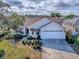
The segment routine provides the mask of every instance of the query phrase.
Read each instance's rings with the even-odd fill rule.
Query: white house
[[[63,26],[61,26],[55,22],[52,22],[47,25],[41,28],[40,33],[40,37],[43,39],[65,39],[65,33],[63,28],[61,27]]]
[[[27,22],[25,22],[24,26],[28,28],[27,29],[26,34],[27,32],[29,37],[30,36],[37,38],[40,37],[42,39],[66,39],[66,35],[63,28],[60,23],[61,23],[60,19],[56,20],[56,18],[32,18],[30,19],[31,18],[27,19]],[[29,20],[30,20],[30,21],[29,22]],[[58,21],[59,21],[59,22],[58,23]],[[30,25],[29,26],[29,24],[30,24]]]

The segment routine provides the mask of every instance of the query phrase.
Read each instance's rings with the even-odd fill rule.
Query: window
[[[42,32],[63,32],[63,30],[45,30]]]
[[[76,30],[76,32],[79,32],[79,30]]]
[[[34,31],[32,31],[32,35],[34,35]]]
[[[37,35],[39,35],[39,32],[36,32]]]
[[[29,29],[25,30],[28,32],[26,33],[29,33]]]

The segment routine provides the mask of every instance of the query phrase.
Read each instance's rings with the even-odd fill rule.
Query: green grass
[[[6,52],[4,59],[24,59],[29,56],[30,56],[31,59],[36,59],[34,58],[38,59],[41,59],[41,52],[38,52],[33,50],[27,46],[20,45],[16,46],[10,45],[10,43],[6,40],[2,40],[4,41],[0,42],[0,49],[4,49]]]
[[[76,43],[79,47],[79,36],[77,36]]]

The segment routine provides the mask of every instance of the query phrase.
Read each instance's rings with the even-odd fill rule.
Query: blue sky
[[[79,14],[79,10],[78,12],[79,8],[79,0],[2,0],[5,2],[11,5],[11,9],[16,12],[24,14],[22,13],[34,13],[47,14],[53,12],[59,12],[63,14],[64,13],[65,14],[72,13]]]

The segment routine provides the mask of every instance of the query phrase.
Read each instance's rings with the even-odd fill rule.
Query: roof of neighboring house
[[[48,19],[52,21],[56,22],[60,24],[62,23],[62,19],[61,18],[51,17],[33,17],[35,18],[31,17],[32,18],[27,17],[24,23],[24,25],[28,27],[32,25],[34,25],[32,24],[39,22],[37,23],[45,21],[43,19]],[[43,20],[44,21],[41,21],[39,20]]]
[[[75,25],[79,25],[79,17],[69,20],[62,21],[65,23],[69,23]]]
[[[75,32],[77,28],[76,27],[78,24],[79,26],[79,17],[76,18],[63,21],[63,26],[65,29],[65,31],[68,31]]]

